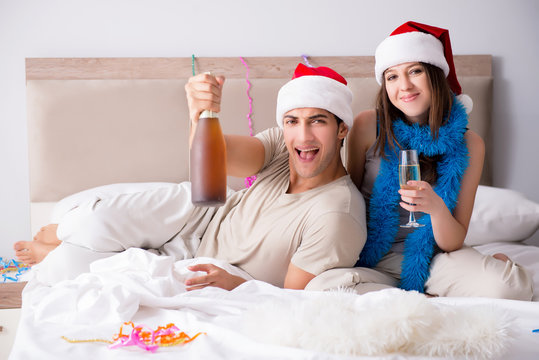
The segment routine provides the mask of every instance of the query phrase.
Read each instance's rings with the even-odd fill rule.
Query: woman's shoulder
[[[464,135],[464,138],[466,142],[470,154],[481,154],[481,156],[483,156],[485,151],[485,144],[483,140],[480,135],[475,132],[471,130],[467,130]]]
[[[355,117],[354,122],[354,127],[357,126],[363,128],[363,129],[376,128],[376,111],[373,109],[369,109],[361,112]]]
[[[358,114],[354,120],[354,123],[348,137],[347,156],[347,169],[350,174],[352,180],[359,189],[363,178],[364,167],[366,158],[366,154],[369,148],[373,145],[376,140],[376,112],[373,110],[366,110]]]
[[[376,112],[373,108],[369,110],[365,110],[361,112],[355,117],[354,122],[351,133],[355,136],[359,136],[363,139],[371,139],[367,142],[372,142],[376,139],[377,129],[377,125]]]

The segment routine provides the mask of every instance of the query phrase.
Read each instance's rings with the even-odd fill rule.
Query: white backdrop
[[[12,242],[21,239],[30,239],[27,148],[25,100],[25,57],[136,57],[217,56],[299,56],[304,53],[312,56],[349,55],[373,55],[376,45],[396,27],[407,20],[415,20],[450,29],[454,54],[493,54],[494,75],[493,144],[495,185],[520,191],[539,202],[539,165],[538,156],[539,110],[533,104],[537,99],[539,44],[539,2],[534,0],[454,0],[450,2],[427,0],[396,1],[322,0],[240,0],[189,0],[0,0],[0,256],[13,257]]]

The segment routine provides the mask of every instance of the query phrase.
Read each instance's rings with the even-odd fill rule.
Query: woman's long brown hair
[[[429,125],[433,139],[438,137],[439,128],[446,122],[452,105],[452,94],[448,83],[442,70],[436,66],[425,63],[420,63],[425,71],[428,81],[431,87],[431,104],[427,121],[419,125]],[[394,149],[395,143],[401,150],[402,147],[395,138],[392,127],[392,122],[399,118],[406,121],[405,115],[397,108],[392,104],[388,97],[384,79],[377,97],[376,104],[376,113],[379,126],[377,139],[375,143],[375,153],[379,153],[384,158],[386,158],[385,149],[386,144],[389,144],[390,149]],[[435,185],[437,179],[436,164],[439,160],[440,156],[430,157],[426,157],[420,154],[421,179]]]

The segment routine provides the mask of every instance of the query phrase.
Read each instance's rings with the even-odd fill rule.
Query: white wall
[[[428,0],[394,1],[324,0],[271,0],[265,1],[181,0],[0,0],[0,256],[12,257],[11,243],[20,239],[30,239],[26,122],[25,116],[25,57],[118,57],[235,56],[299,56],[306,53],[312,56],[333,55],[372,55],[377,44],[397,26],[407,20],[414,20],[450,29],[454,53],[459,54],[492,54],[494,58],[494,113],[493,126],[494,180],[496,186],[512,188],[539,202],[537,146],[539,130],[539,110],[533,104],[537,96],[539,45],[539,2],[532,0],[454,0],[450,2]]]

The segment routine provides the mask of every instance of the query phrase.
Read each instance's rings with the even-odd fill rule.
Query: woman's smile
[[[401,100],[404,102],[410,102],[416,99],[419,95],[419,93],[415,93],[413,94],[409,94],[401,96]]]

